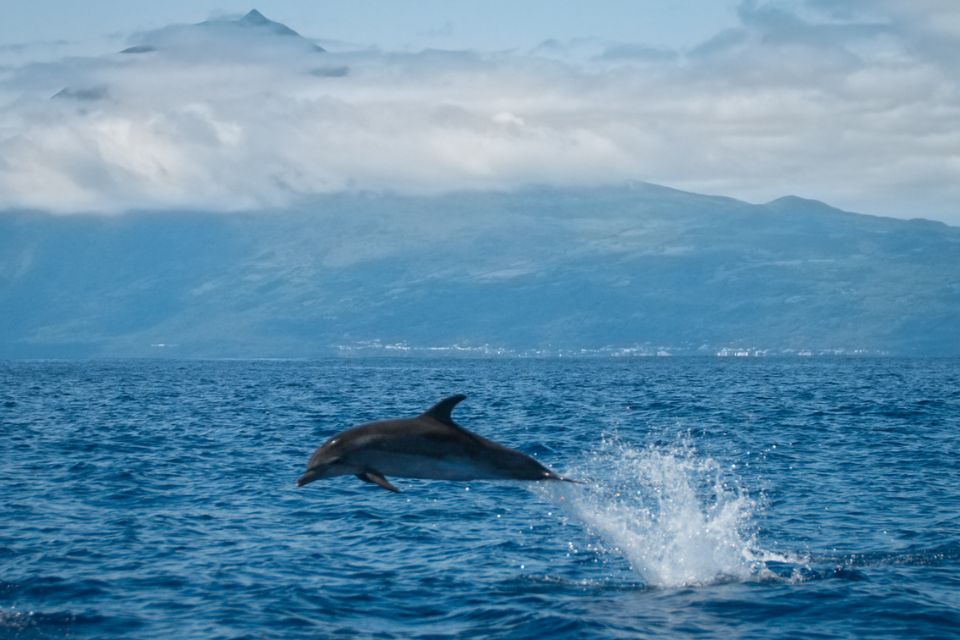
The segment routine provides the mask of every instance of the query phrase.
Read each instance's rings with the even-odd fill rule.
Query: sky
[[[197,208],[224,211],[286,207],[318,193],[358,190],[427,194],[463,189],[510,189],[528,185],[614,186],[639,180],[761,203],[788,194],[818,199],[843,209],[906,218],[923,217],[960,225],[960,5],[951,0],[809,0],[545,2],[539,1],[398,0],[217,2],[150,2],[102,0],[93,3],[35,0],[4,6],[0,30],[0,209],[28,208],[60,213]],[[300,35],[282,34],[275,25],[241,19],[254,6],[272,21],[285,24]]]
[[[5,20],[0,23],[0,46],[35,42],[60,43],[61,48],[100,53],[104,44],[135,32],[160,28],[173,23],[201,22],[215,15],[244,14],[254,7],[271,19],[288,25],[309,38],[327,38],[393,49],[421,49],[429,47],[485,50],[528,48],[548,39],[571,39],[590,36],[619,41],[640,41],[661,46],[692,46],[710,37],[719,29],[736,25],[736,0],[599,0],[594,2],[542,0],[298,0],[230,0],[211,3],[194,0],[167,0],[163,2],[145,2],[141,0],[99,0],[83,4],[68,0],[33,0],[4,7]]]

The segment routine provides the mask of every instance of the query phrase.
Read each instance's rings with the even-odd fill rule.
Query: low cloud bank
[[[960,15],[956,3],[931,0],[908,3],[810,0],[803,2],[743,2],[739,8],[740,24],[689,51],[664,51],[637,43],[549,42],[525,52],[388,52],[375,49],[325,50],[300,35],[257,14],[135,34],[124,52],[0,69],[0,208],[35,208],[58,213],[115,212],[146,208],[200,208],[223,211],[287,206],[313,194],[352,190],[432,193],[463,189],[507,189],[526,184],[601,185],[640,180],[760,201],[796,192],[856,210],[960,223]]]

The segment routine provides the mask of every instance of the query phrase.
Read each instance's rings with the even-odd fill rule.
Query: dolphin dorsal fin
[[[458,427],[451,417],[452,409],[467,397],[462,394],[457,394],[440,401],[423,414],[431,417],[444,424],[451,426]]]

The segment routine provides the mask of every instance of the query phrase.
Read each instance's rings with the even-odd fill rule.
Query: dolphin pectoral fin
[[[366,482],[372,483],[392,492],[398,493],[401,491],[393,485],[381,474],[375,471],[368,470],[361,473],[357,474],[358,478]]]

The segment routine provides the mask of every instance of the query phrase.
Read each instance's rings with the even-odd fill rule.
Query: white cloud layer
[[[762,202],[792,192],[855,210],[906,217],[923,216],[960,224],[960,4],[950,0],[806,2],[744,2],[738,10],[742,23],[690,51],[663,51],[638,43],[550,42],[527,52],[384,52],[377,50],[320,51],[311,43],[268,23],[217,21],[134,35],[132,52],[0,68],[0,208],[35,208],[62,213],[157,208],[243,209],[286,206],[312,194],[354,189],[425,193],[464,189],[503,189],[526,184],[599,185],[641,180]]]

